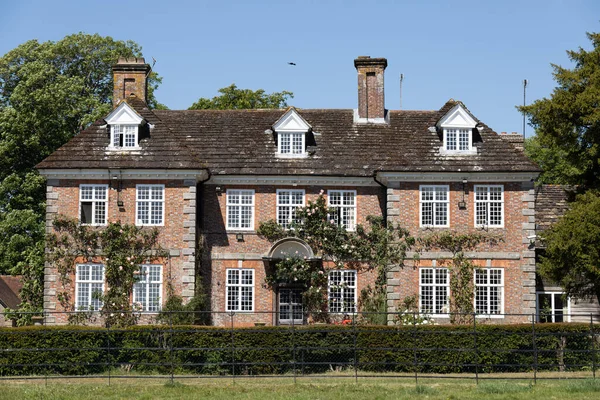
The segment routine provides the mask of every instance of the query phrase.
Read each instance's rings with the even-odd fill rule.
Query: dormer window
[[[305,132],[282,132],[278,134],[279,139],[278,142],[278,146],[279,154],[284,155],[299,155],[304,154],[305,150]]]
[[[273,130],[276,134],[277,146],[277,152],[276,156],[287,158],[301,158],[307,156],[306,147],[306,138],[308,133],[312,128],[299,114],[292,106],[273,126]]]
[[[139,128],[145,121],[134,109],[125,102],[122,102],[105,120],[110,128],[110,139],[107,150],[139,150]]]
[[[445,150],[450,151],[466,151],[471,150],[472,144],[472,129],[458,129],[448,128],[444,130],[444,146]]]
[[[138,126],[132,125],[111,125],[111,132],[112,136],[111,143],[112,147],[117,148],[134,148],[138,147]]]
[[[462,155],[477,154],[477,148],[473,146],[473,131],[477,124],[477,122],[465,108],[459,103],[450,110],[437,124],[437,129],[441,130],[443,134],[443,143],[440,149],[440,153],[446,155]],[[432,132],[436,132],[435,127]]]

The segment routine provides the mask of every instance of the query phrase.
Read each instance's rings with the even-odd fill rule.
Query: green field
[[[0,399],[70,399],[83,400],[100,398],[105,399],[256,399],[264,400],[277,399],[341,399],[345,400],[360,399],[467,399],[509,399],[513,400],[528,399],[591,399],[600,398],[600,380],[584,379],[538,380],[535,385],[529,379],[509,380],[485,380],[476,385],[473,380],[459,379],[420,379],[418,384],[411,378],[360,378],[357,384],[352,378],[301,378],[294,385],[292,377],[279,378],[235,379],[179,379],[172,383],[167,379],[113,378],[109,387],[107,378],[15,380],[1,382]]]

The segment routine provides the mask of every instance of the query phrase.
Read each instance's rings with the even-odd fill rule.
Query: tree
[[[30,307],[40,309],[42,304],[45,204],[45,181],[33,167],[93,121],[105,115],[111,110],[112,86],[112,66],[120,56],[131,57],[141,57],[141,47],[132,41],[118,41],[108,37],[78,33],[64,38],[56,42],[51,41],[40,43],[34,40],[23,43],[0,58],[0,272],[26,276],[26,286],[22,294]],[[153,94],[161,79],[153,72],[149,78],[149,107],[160,107]]]
[[[577,181],[582,174],[582,170],[576,165],[570,162],[568,158],[568,153],[565,149],[548,144],[544,145],[539,135],[525,139],[525,152],[528,157],[536,162],[542,171],[536,181],[539,184],[556,184],[567,185]]]
[[[588,37],[592,43],[593,49],[589,51],[582,48],[567,52],[570,60],[575,64],[573,69],[568,69],[552,63],[554,78],[558,84],[549,98],[544,98],[524,107],[519,107],[529,118],[530,123],[536,130],[536,139],[528,145],[527,152],[533,159],[547,170],[544,180],[554,180],[554,183],[565,183],[581,185],[587,188],[600,188],[600,106],[600,33],[587,33]]]
[[[288,98],[293,98],[293,93],[287,91],[277,92],[266,94],[264,90],[260,89],[255,91],[248,89],[238,89],[234,83],[227,87],[219,89],[220,96],[216,96],[211,99],[201,98],[190,107],[189,110],[196,110],[211,109],[216,110],[239,109],[277,109],[287,107],[287,102]]]
[[[545,245],[545,253],[541,258],[539,270],[541,275],[561,285],[564,289],[567,296],[579,297],[594,296],[600,301],[600,195],[592,190],[578,196],[564,216],[551,227],[540,235]]]

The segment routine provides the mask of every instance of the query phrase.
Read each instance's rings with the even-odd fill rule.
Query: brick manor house
[[[437,111],[386,110],[384,102],[384,72],[388,60],[363,56],[353,60],[358,74],[358,109],[210,110],[150,110],[146,104],[146,77],[150,69],[143,59],[120,59],[114,67],[114,111],[80,133],[38,165],[39,172],[47,178],[47,230],[51,232],[53,219],[60,214],[80,219],[81,223],[100,227],[112,221],[159,228],[161,245],[169,254],[162,264],[144,266],[143,280],[135,284],[132,301],[141,303],[146,314],[157,313],[166,299],[168,282],[185,301],[193,297],[197,276],[201,276],[208,295],[215,326],[230,321],[225,312],[235,312],[239,325],[305,323],[300,312],[302,299],[298,288],[283,285],[275,291],[265,284],[265,263],[291,250],[312,257],[312,249],[297,239],[284,239],[273,244],[256,234],[260,222],[274,219],[284,226],[290,222],[295,209],[324,194],[330,207],[340,208],[336,220],[351,232],[370,215],[381,216],[389,223],[398,224],[417,236],[441,230],[464,232],[489,231],[504,238],[496,247],[483,246],[468,254],[480,268],[475,271],[475,312],[495,321],[518,322],[527,320],[527,316],[506,316],[502,314],[532,314],[536,312],[535,252],[532,239],[535,234],[535,181],[540,169],[523,154],[521,135],[499,135],[469,112],[463,103],[451,99]],[[449,283],[448,270],[438,264],[451,253],[424,252],[419,263],[388,272],[388,310],[394,312],[405,296],[418,295],[420,311],[441,316],[448,310]],[[374,280],[374,273],[362,273],[348,268],[329,272],[329,312],[342,314],[355,312],[359,291]],[[77,310],[101,307],[93,292],[105,289],[103,264],[77,263],[72,295]],[[62,311],[56,294],[61,290],[56,270],[48,264],[45,271],[44,309],[49,312]],[[46,323],[66,323],[66,316],[49,313]]]

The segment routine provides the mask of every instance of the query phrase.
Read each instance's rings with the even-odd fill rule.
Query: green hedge
[[[519,325],[479,325],[476,330],[467,326],[423,326],[411,327],[318,325],[290,327],[261,327],[232,329],[216,327],[178,326],[173,328],[161,326],[137,326],[120,330],[75,326],[0,328],[0,376],[53,374],[74,375],[103,373],[110,368],[121,367],[141,372],[212,374],[281,374],[295,370],[305,373],[318,373],[333,369],[357,366],[361,371],[454,373],[465,372],[510,372],[538,370],[570,370],[591,369],[595,364],[595,350],[599,345],[592,340],[598,333],[591,334],[589,324],[543,324],[535,326],[535,348],[531,325]]]

